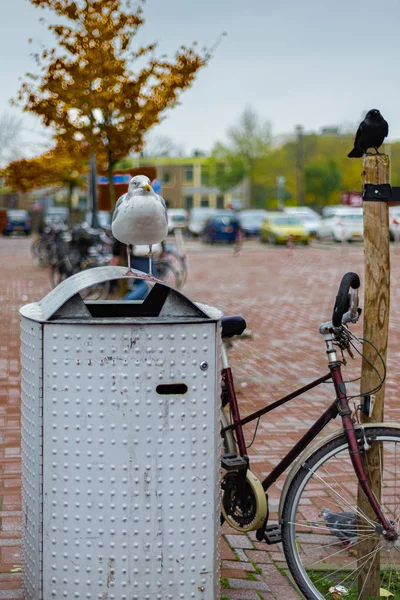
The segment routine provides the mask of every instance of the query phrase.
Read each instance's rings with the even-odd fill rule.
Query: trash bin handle
[[[127,268],[120,266],[103,266],[101,267],[95,267],[84,270],[64,280],[38,303],[42,314],[41,315],[44,320],[48,320],[62,306],[71,298],[86,288],[96,284],[117,279],[124,278],[135,279],[136,274],[142,276],[144,272],[132,269],[132,274],[127,275]]]

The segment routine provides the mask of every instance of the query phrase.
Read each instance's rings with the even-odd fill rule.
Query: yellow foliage
[[[181,46],[172,61],[155,58],[155,43],[131,51],[131,44],[139,27],[144,23],[142,7],[145,1],[139,0],[139,6],[134,10],[130,8],[129,3],[117,0],[30,0],[34,6],[51,9],[62,19],[62,23],[48,26],[57,39],[58,49],[44,50],[38,60],[42,72],[41,79],[28,73],[16,100],[24,106],[24,110],[38,115],[44,124],[54,129],[57,139],[69,144],[78,143],[82,152],[95,153],[99,164],[107,165],[109,173],[117,161],[125,157],[132,150],[137,151],[142,150],[144,133],[159,121],[164,110],[175,106],[180,91],[190,87],[198,70],[206,64],[211,55],[206,52],[202,55],[189,47]],[[139,57],[142,61],[147,56],[147,64],[135,72],[130,69]]]
[[[49,186],[62,186],[77,187],[83,182],[83,175],[87,170],[87,165],[83,158],[76,154],[72,154],[65,146],[59,145],[38,157],[30,159],[23,159],[11,162],[2,172],[6,185],[14,190],[25,192],[38,188]]]

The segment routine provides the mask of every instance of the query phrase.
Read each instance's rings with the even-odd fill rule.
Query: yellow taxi
[[[270,212],[262,223],[260,231],[260,238],[262,243],[279,244],[286,244],[290,241],[294,243],[309,244],[310,234],[297,217],[286,214],[282,212]]]

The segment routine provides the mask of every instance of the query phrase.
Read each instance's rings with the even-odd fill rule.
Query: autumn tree
[[[78,154],[72,155],[68,149],[60,143],[54,148],[38,157],[30,159],[22,159],[11,162],[2,170],[2,175],[7,186],[11,189],[16,191],[27,192],[39,188],[51,186],[57,188],[68,188],[67,202],[70,213],[72,212],[72,196],[75,189],[81,187],[86,180],[87,166],[87,162],[84,157]]]
[[[7,112],[3,112],[0,116],[0,165],[4,164],[12,160],[14,160],[21,155],[22,145],[21,133],[22,129],[22,120]]]
[[[156,43],[132,49],[132,45],[139,28],[144,25],[143,10],[144,0],[139,0],[138,6],[133,9],[129,0],[29,0],[34,6],[51,9],[60,19],[60,23],[48,25],[57,39],[57,47],[44,50],[37,58],[40,74],[28,74],[16,100],[24,105],[24,110],[38,115],[44,124],[54,129],[56,135],[65,145],[77,143],[88,152],[95,152],[101,165],[105,163],[110,183],[114,165],[131,151],[140,151],[144,144],[144,134],[158,122],[166,110],[176,105],[179,92],[191,86],[198,70],[207,64],[212,51],[197,52],[195,47],[180,46],[173,60],[156,57]],[[112,204],[116,201],[111,184]]]

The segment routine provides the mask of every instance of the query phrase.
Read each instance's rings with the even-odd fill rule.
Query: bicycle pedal
[[[227,471],[238,470],[246,469],[249,463],[242,457],[232,453],[224,454],[221,458],[221,467]]]
[[[282,538],[281,533],[281,526],[278,524],[272,524],[266,526],[264,536],[264,541],[268,544],[275,544],[281,542]]]

